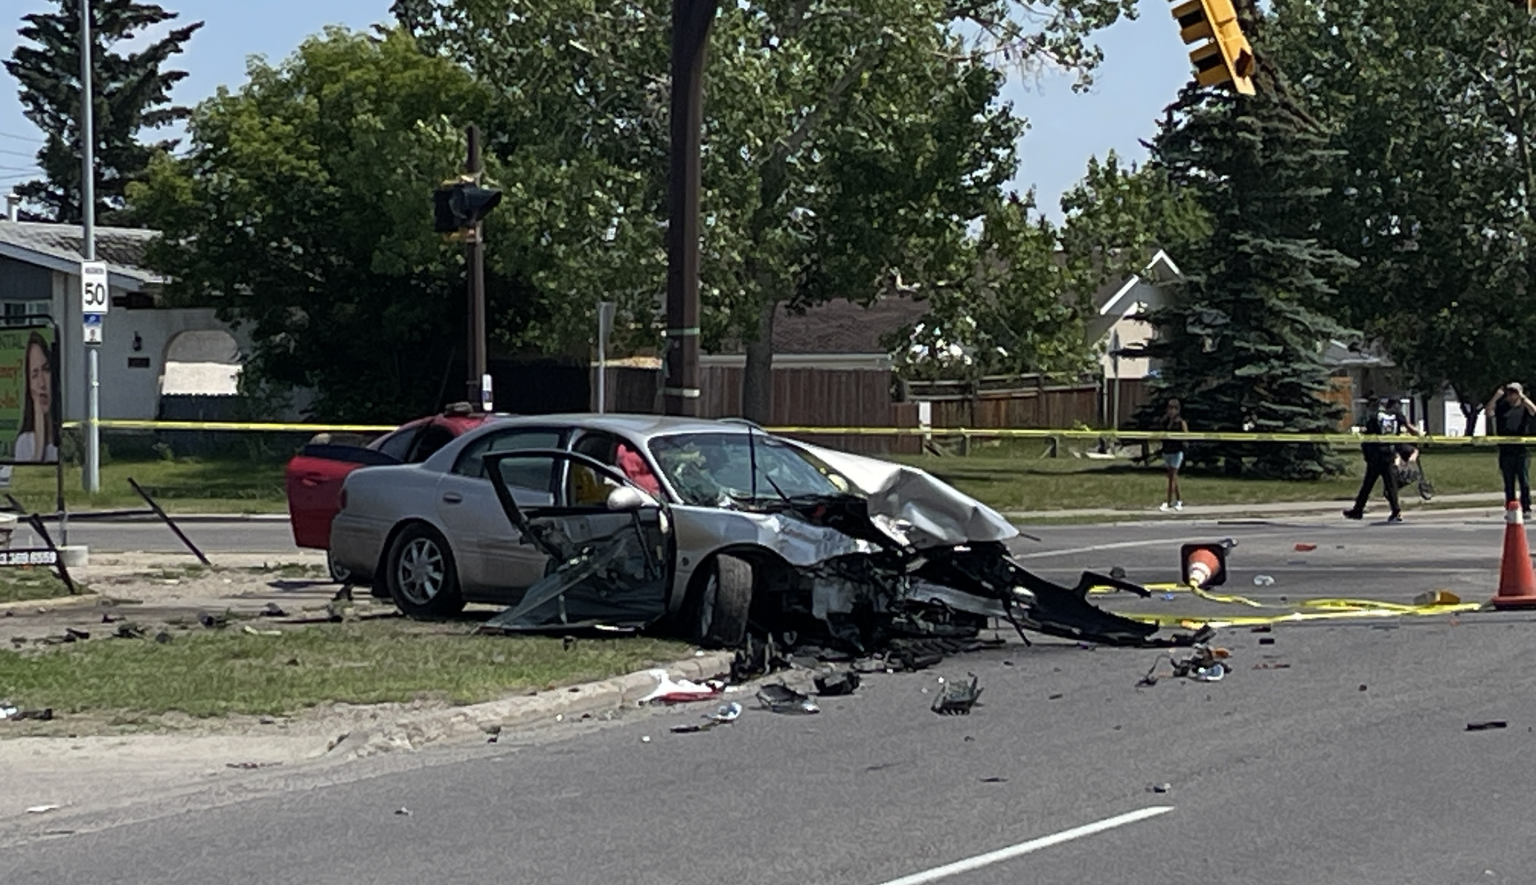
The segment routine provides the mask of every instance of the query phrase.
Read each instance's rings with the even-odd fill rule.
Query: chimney
[[[19,207],[22,200],[18,194],[12,192],[6,195],[6,216],[9,222],[15,223],[19,221]]]

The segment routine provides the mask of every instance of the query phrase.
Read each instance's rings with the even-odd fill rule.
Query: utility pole
[[[718,7],[718,0],[673,0],[673,28],[671,97],[666,356],[664,367],[664,410],[667,415],[696,416],[699,411],[699,265],[700,147],[702,123],[703,76],[708,38]]]
[[[490,376],[487,371],[483,220],[500,202],[503,194],[498,190],[481,188],[478,184],[482,171],[480,133],[477,126],[468,126],[467,133],[466,175],[447,181],[433,191],[435,232],[461,237],[465,241],[469,282],[468,293],[466,365],[468,402],[480,402],[483,411],[493,411],[493,394]]]
[[[483,411],[493,411],[493,396],[492,383],[487,369],[486,310],[484,283],[484,262],[483,221],[477,219],[472,228],[468,229],[466,239],[466,257],[469,274],[469,301],[468,344],[466,352],[468,375],[467,385],[469,403],[479,402]],[[482,172],[480,132],[476,125],[467,127],[467,149],[466,172],[474,183],[478,184]]]
[[[96,262],[95,234],[94,108],[92,77],[92,45],[90,19],[90,0],[80,0],[81,108],[82,180],[81,189],[83,234],[82,241],[82,257],[85,262]],[[85,426],[85,453],[84,490],[93,494],[100,490],[99,387],[99,346],[95,343],[87,343],[84,348],[86,355],[88,405]],[[86,279],[83,273],[80,281],[84,305]]]

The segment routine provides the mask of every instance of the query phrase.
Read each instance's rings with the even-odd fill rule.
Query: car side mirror
[[[607,498],[606,505],[608,510],[618,512],[638,510],[653,502],[642,492],[629,486],[622,486],[611,491]]]

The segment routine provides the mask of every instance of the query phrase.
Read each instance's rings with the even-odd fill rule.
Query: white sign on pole
[[[83,341],[89,345],[98,345],[102,343],[103,318],[110,308],[110,294],[106,262],[94,261],[82,261],[80,265],[81,293],[81,311],[83,323]]]
[[[82,314],[106,314],[110,306],[110,299],[107,267],[105,262],[95,261],[86,261],[80,263],[81,279]]]

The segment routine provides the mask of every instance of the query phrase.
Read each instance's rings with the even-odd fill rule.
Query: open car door
[[[575,452],[546,449],[490,453],[484,460],[498,500],[515,533],[550,557],[545,577],[527,589],[519,603],[492,618],[479,629],[486,632],[532,632],[581,628],[640,630],[666,617],[672,566],[671,521],[665,504],[649,495],[614,468]],[[553,507],[525,508],[516,503],[502,467],[507,461],[552,460],[568,480]],[[588,489],[588,494],[572,495],[572,486]]]

